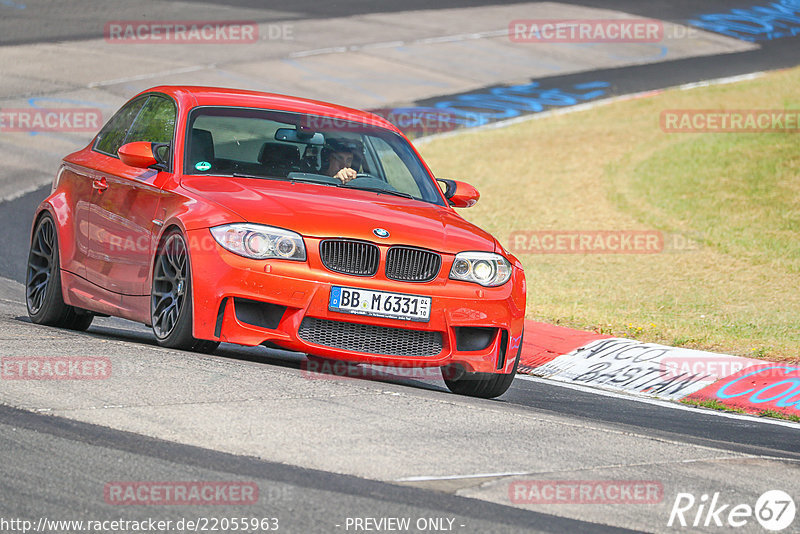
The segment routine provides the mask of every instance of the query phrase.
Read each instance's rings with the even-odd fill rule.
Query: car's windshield
[[[443,201],[436,185],[406,140],[390,130],[371,125],[326,117],[295,113],[236,107],[198,107],[191,112],[188,122],[183,174],[292,180],[369,191],[425,201],[442,205]]]

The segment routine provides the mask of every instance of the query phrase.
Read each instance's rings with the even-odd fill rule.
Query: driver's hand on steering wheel
[[[346,184],[357,177],[357,171],[351,168],[347,167],[338,171],[333,177],[338,179],[344,184]]]

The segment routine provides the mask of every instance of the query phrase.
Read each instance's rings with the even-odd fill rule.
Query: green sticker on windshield
[[[195,164],[195,168],[199,171],[206,171],[210,169],[211,168],[211,164],[210,163],[205,161],[202,161]]]

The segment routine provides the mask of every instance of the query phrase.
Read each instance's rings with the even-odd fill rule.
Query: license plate
[[[336,286],[332,286],[329,301],[329,310],[337,312],[399,319],[409,321],[428,322],[430,317],[431,297],[413,295]]]

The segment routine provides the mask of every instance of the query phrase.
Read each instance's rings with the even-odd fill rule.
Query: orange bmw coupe
[[[327,359],[392,366],[439,367],[447,387],[455,393],[490,398],[504,394],[514,377],[522,344],[526,289],[522,265],[494,237],[460,217],[454,208],[472,207],[480,193],[464,182],[436,179],[407,138],[390,123],[370,113],[316,101],[250,91],[163,85],[143,92],[122,106],[86,148],[64,157],[49,194],[35,213],[26,278],[26,299],[30,318],[36,323],[79,330],[87,329],[95,316],[117,316],[150,325],[161,346],[204,352],[214,351],[221,342],[275,346]]]

